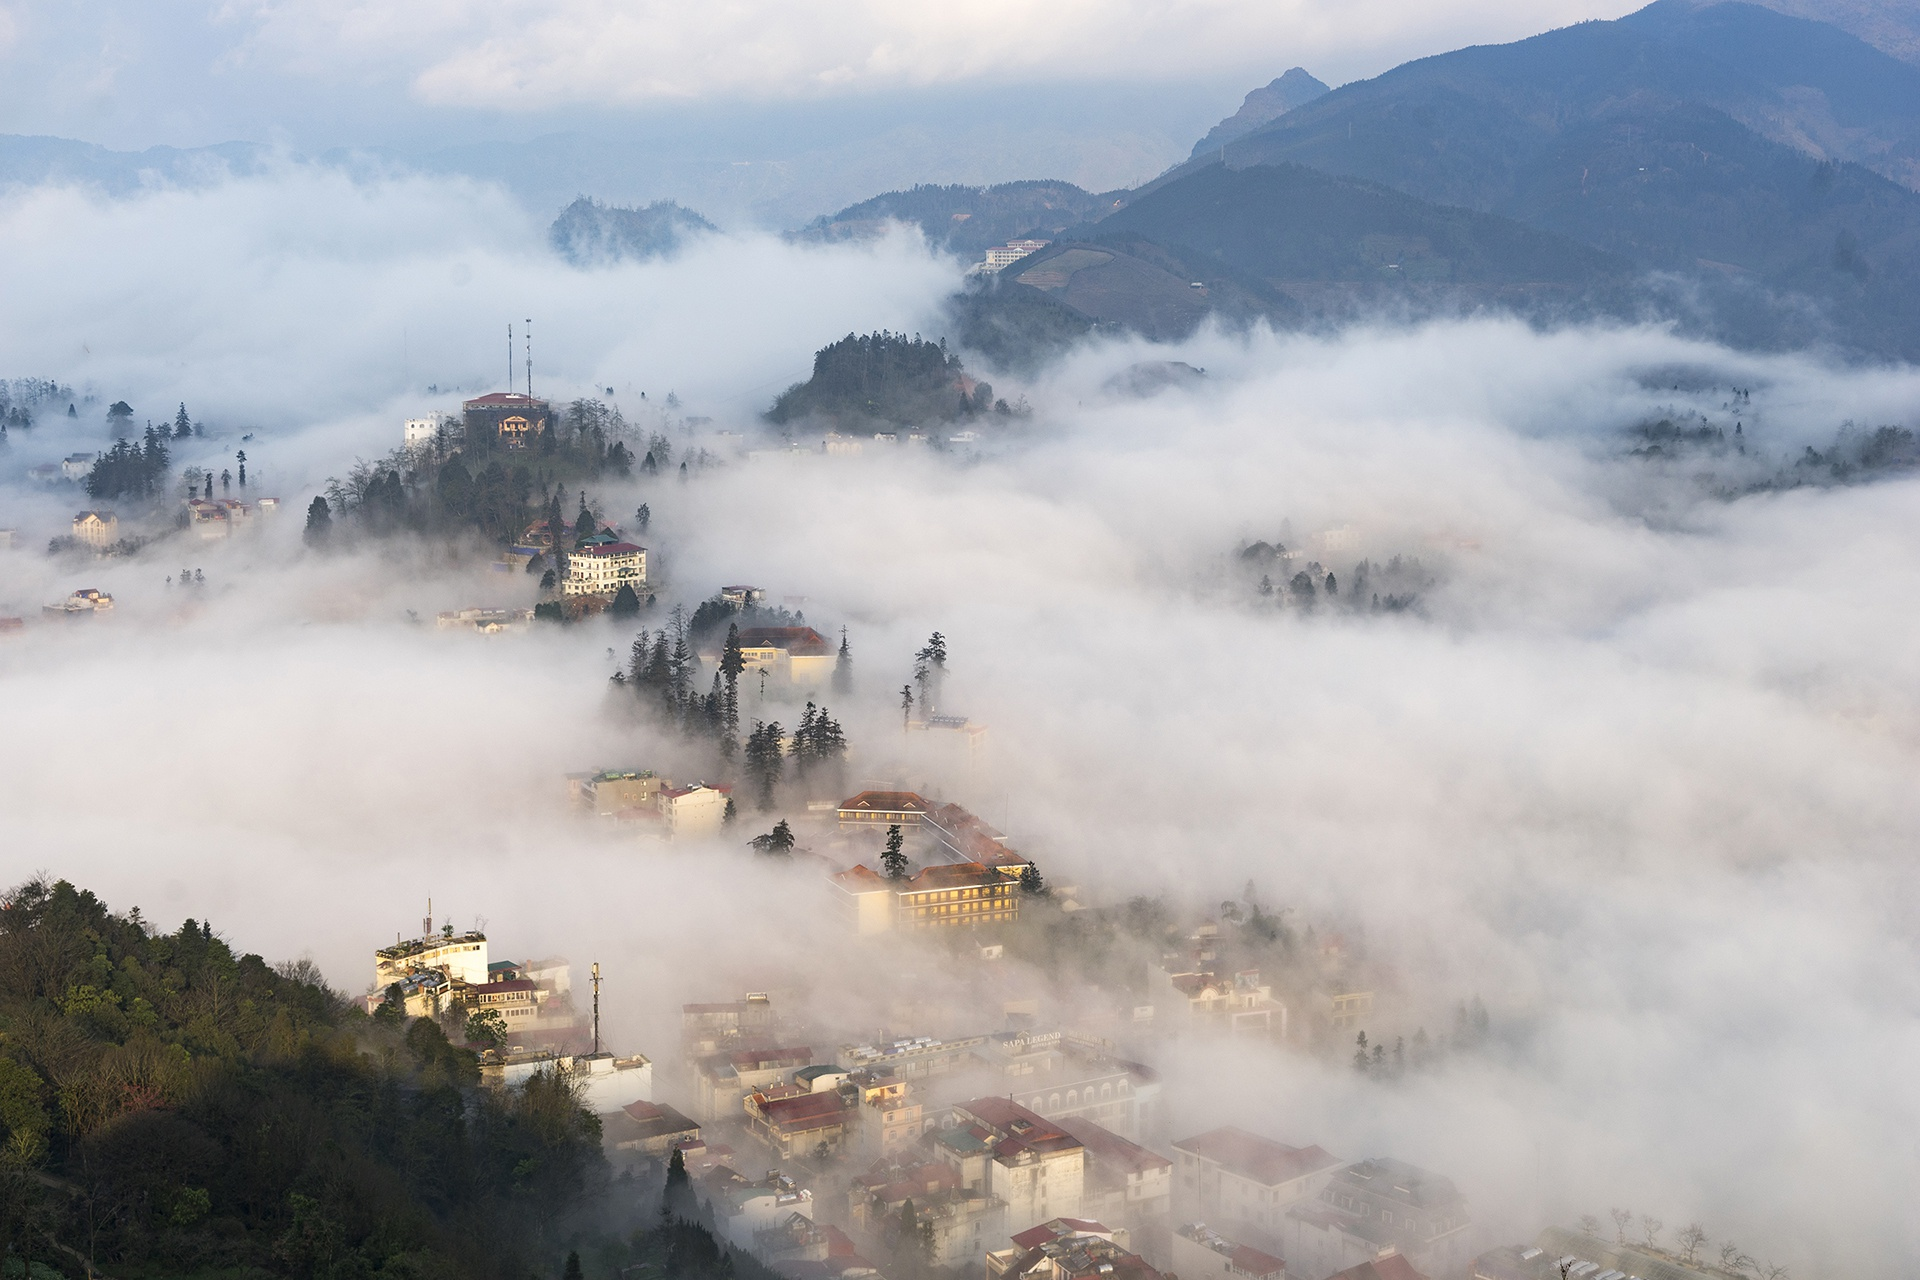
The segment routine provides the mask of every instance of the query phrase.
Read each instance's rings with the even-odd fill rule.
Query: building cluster
[[[61,618],[89,617],[112,610],[114,606],[113,597],[104,591],[91,587],[74,590],[65,600],[43,607],[43,616]]]
[[[719,834],[725,821],[732,789],[729,785],[698,782],[679,784],[648,769],[604,769],[567,775],[569,799],[582,812],[605,819],[644,838],[677,839],[710,837]]]
[[[438,612],[436,623],[437,629],[469,631],[490,635],[522,630],[530,626],[533,619],[533,610],[527,609],[484,607],[470,607],[463,610]]]
[[[786,687],[817,688],[830,681],[837,661],[837,647],[811,626],[743,627],[737,637],[746,678],[763,677]],[[717,666],[722,656],[723,633],[711,636],[699,656],[706,662]],[[731,592],[764,600],[764,590],[750,587],[729,587],[722,590],[721,597],[734,604]]]
[[[469,1018],[484,1011],[499,1015],[508,1049],[537,1053],[571,1053],[591,1041],[591,1027],[572,1006],[570,966],[558,957],[527,963],[508,960],[490,961],[487,936],[479,931],[456,932],[450,923],[436,932],[428,919],[419,938],[401,939],[375,952],[373,986],[365,998],[369,1012],[388,1002],[397,1002],[407,1016],[439,1019],[459,1011]]]
[[[563,598],[589,606],[608,604],[624,585],[639,595],[649,586],[648,549],[624,540],[616,526],[604,526],[582,539],[574,538],[575,526],[564,521],[543,519],[531,523],[499,564],[507,570],[523,570],[549,557],[565,559],[565,576],[556,576],[555,586]]]
[[[981,1280],[1192,1280],[1215,1272],[1239,1280],[1455,1280],[1470,1262],[1466,1200],[1447,1178],[1395,1159],[1343,1160],[1317,1146],[1294,1146],[1229,1125],[1155,1148],[1163,1124],[1158,1074],[1117,1054],[1111,1044],[1071,1032],[1021,1030],[948,1038],[921,1036],[842,1044],[829,1052],[761,991],[735,1001],[682,1007],[682,1112],[655,1102],[632,1107],[608,1129],[608,1146],[663,1160],[679,1150],[725,1236],[793,1280],[854,1272],[890,1277],[932,1266]]]

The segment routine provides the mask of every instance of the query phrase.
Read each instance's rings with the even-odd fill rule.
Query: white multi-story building
[[[1287,1209],[1318,1195],[1342,1161],[1316,1145],[1300,1149],[1232,1126],[1225,1126],[1173,1143],[1176,1157],[1173,1209],[1182,1221],[1203,1221],[1230,1232],[1235,1239],[1282,1252]]]
[[[407,419],[404,425],[404,445],[409,448],[424,446],[432,443],[441,425],[440,419],[429,415],[429,417]]]
[[[1009,241],[1005,246],[994,246],[987,249],[984,267],[987,271],[997,272],[1029,255],[1046,247],[1051,242],[1043,240],[1025,239]]]
[[[463,983],[478,986],[488,983],[488,953],[486,936],[477,930],[461,934],[446,933],[402,941],[376,952],[376,986],[379,991],[410,974],[437,970]]]
[[[568,558],[568,577],[562,585],[565,595],[614,595],[622,585],[631,586],[637,593],[647,582],[646,548],[623,542],[614,542],[573,551]]]
[[[117,539],[118,524],[117,517],[112,511],[83,511],[74,517],[72,524],[72,534],[79,541],[94,548],[107,548]]]
[[[657,793],[657,803],[671,836],[677,838],[689,838],[717,835],[721,830],[731,788],[696,783],[683,787],[666,787]]]

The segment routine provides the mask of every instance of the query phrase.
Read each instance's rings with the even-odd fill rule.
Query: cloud
[[[908,998],[959,1025],[998,1022],[944,951],[860,949],[840,933],[808,872],[777,873],[728,844],[648,851],[564,814],[559,776],[604,761],[700,769],[689,746],[618,713],[603,681],[630,636],[598,627],[481,641],[414,622],[443,607],[531,598],[530,584],[438,547],[393,544],[326,559],[300,550],[298,505],[326,475],[394,443],[404,414],[457,402],[422,385],[494,386],[504,320],[536,315],[540,387],[559,397],[612,386],[625,410],[674,387],[709,424],[682,444],[730,454],[691,482],[591,486],[612,515],[648,501],[669,602],[744,580],[799,597],[816,625],[849,625],[861,687],[843,707],[858,778],[908,782],[968,803],[1093,902],[1147,893],[1203,908],[1255,884],[1262,901],[1363,941],[1394,1004],[1377,1036],[1439,1030],[1473,994],[1489,1005],[1502,1049],[1395,1087],[1361,1080],[1335,1055],[1143,1043],[1167,1077],[1175,1129],[1232,1121],[1349,1156],[1398,1154],[1458,1179],[1488,1244],[1618,1204],[1732,1237],[1805,1273],[1890,1271],[1920,1251],[1905,1193],[1916,1180],[1914,923],[1920,661],[1909,642],[1920,581],[1920,484],[1912,480],[1708,500],[1688,464],[1623,458],[1623,426],[1685,405],[1724,421],[1727,385],[1754,386],[1748,446],[1787,459],[1849,419],[1910,425],[1920,373],[1726,352],[1647,327],[1540,332],[1503,320],[1357,328],[1332,336],[1202,334],[1176,348],[1099,344],[1021,387],[1036,414],[978,453],[736,459],[714,431],[742,430],[820,344],[856,327],[930,328],[955,269],[906,239],[822,251],[720,236],[669,262],[580,274],[544,253],[539,226],[489,188],[403,179],[367,185],[292,166],[261,179],[111,203],[45,190],[0,205],[0,238],[21,250],[0,341],[21,369],[161,409],[185,398],[213,426],[212,458],[253,427],[265,472],[295,509],[262,537],[74,566],[22,551],[0,559],[0,611],[26,611],[80,584],[112,590],[122,606],[89,628],[29,627],[0,660],[0,848],[167,922],[194,914],[272,958],[310,950],[339,985],[362,988],[370,948],[435,904],[462,923],[485,915],[502,951],[555,951],[606,965],[613,1043],[669,1058],[680,1000],[728,998],[749,974],[812,992],[828,1036],[893,1023]],[[1352,545],[1313,552],[1351,588],[1359,559],[1420,558],[1435,580],[1411,613],[1278,610],[1233,565],[1237,546],[1341,529]],[[896,698],[914,648],[937,627],[953,648],[950,705],[991,727],[981,758],[941,757],[900,733]],[[19,472],[102,437],[98,413],[13,434],[0,499],[37,546],[68,513]],[[1130,401],[1102,388],[1140,358],[1182,358],[1209,371],[1198,387]],[[183,564],[206,569],[204,593],[165,584]],[[1673,390],[1683,367],[1720,392]],[[779,699],[747,712],[792,721]]]
[[[382,74],[404,74],[424,102],[522,112],[571,103],[628,104],[725,96],[770,99],[972,82],[1143,77],[1154,81],[1207,76],[1272,61],[1275,71],[1301,60],[1324,67],[1393,59],[1463,41],[1515,38],[1601,13],[1589,2],[1525,10],[1470,0],[1434,7],[1379,0],[1358,7],[1299,0],[1277,5],[1234,0],[1080,0],[1043,9],[993,0],[950,6],[916,6],[872,0],[841,0],[801,7],[751,0],[716,6],[571,0],[563,4],[475,4],[454,0],[404,9],[336,0],[259,0],[223,11],[244,36],[244,56],[272,59],[311,75],[379,68]]]

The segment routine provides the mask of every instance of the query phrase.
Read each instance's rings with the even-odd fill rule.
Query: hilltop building
[[[937,806],[913,792],[864,791],[839,804],[836,814],[841,831],[850,831],[899,825],[904,828],[919,827]]]
[[[517,393],[489,393],[462,403],[462,427],[468,440],[486,439],[496,442],[503,450],[518,451],[532,447],[552,425],[552,411],[548,401]]]
[[[1011,240],[1005,245],[988,247],[984,261],[981,265],[982,270],[995,273],[1046,247],[1051,241],[1034,239]]]
[[[379,990],[410,975],[426,972],[439,972],[466,984],[480,986],[488,982],[487,937],[477,930],[456,935],[448,924],[440,935],[428,934],[419,938],[398,941],[393,946],[379,949],[375,954],[375,985]]]

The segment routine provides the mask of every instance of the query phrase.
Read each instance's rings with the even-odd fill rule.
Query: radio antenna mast
[[[593,1054],[597,1056],[600,1051],[600,1016],[599,1007],[600,985],[600,967],[598,962],[593,962],[591,970],[593,994]]]
[[[525,322],[526,372],[527,395],[530,400],[533,396],[531,354],[531,326],[532,322],[529,317]]]
[[[508,377],[506,390],[511,393],[514,381],[512,367],[512,342],[514,334],[511,322],[509,322],[507,337],[507,369]]]

